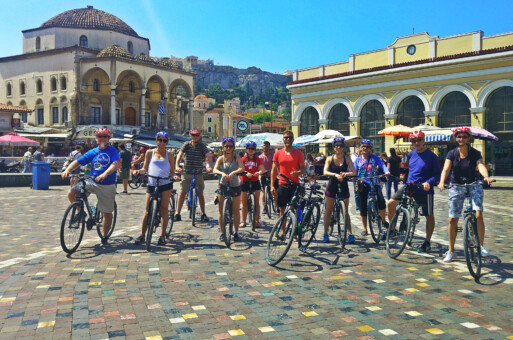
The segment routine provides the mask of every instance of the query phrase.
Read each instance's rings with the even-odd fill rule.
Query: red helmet
[[[106,135],[110,137],[111,137],[112,134],[111,133],[107,128],[103,127],[102,128],[98,128],[95,132],[95,136],[100,135]]]
[[[424,132],[423,132],[419,130],[414,130],[416,131],[411,132],[409,136],[409,140],[414,139],[424,138],[425,136]]]
[[[471,131],[469,127],[458,127],[453,130],[454,137],[455,136],[456,136],[460,133],[465,132],[463,133],[467,133],[468,136],[471,137]]]
[[[201,130],[199,129],[191,129],[189,132],[189,134],[201,134]]]

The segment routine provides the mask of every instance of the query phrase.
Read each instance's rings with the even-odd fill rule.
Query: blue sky
[[[479,30],[488,35],[512,31],[513,0],[478,1],[472,0],[463,1],[457,0],[433,1],[309,0],[190,0],[182,1],[162,0],[58,1],[54,0],[36,1],[32,0],[16,1],[2,0],[3,13],[1,14],[0,57],[21,54],[22,48],[22,30],[37,27],[50,18],[64,11],[89,5],[115,15],[131,26],[139,35],[150,39],[152,56],[164,57],[172,55],[180,57],[195,55],[202,59],[213,59],[216,64],[242,67],[257,66],[267,71],[281,73],[288,69],[297,69],[346,60],[350,54],[384,48],[399,36],[411,34],[414,26],[417,33],[426,31],[440,37]]]

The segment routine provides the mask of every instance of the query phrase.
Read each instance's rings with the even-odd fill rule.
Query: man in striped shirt
[[[184,143],[176,159],[176,172],[182,174],[181,191],[179,196],[177,210],[173,221],[181,221],[181,217],[180,214],[187,192],[189,192],[193,174],[195,174],[196,184],[198,191],[198,197],[200,208],[202,213],[201,220],[203,222],[208,222],[208,218],[205,213],[204,183],[203,175],[201,172],[203,168],[203,162],[205,161],[207,165],[206,168],[207,173],[212,172],[212,163],[207,146],[200,141],[201,135],[200,129],[192,129],[190,131],[191,141]],[[183,157],[184,161],[184,169],[181,168],[180,163]]]

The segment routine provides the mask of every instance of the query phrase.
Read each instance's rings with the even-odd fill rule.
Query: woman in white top
[[[173,177],[175,170],[175,159],[174,154],[166,150],[166,146],[169,140],[169,134],[165,132],[158,132],[156,138],[157,148],[150,150],[146,153],[143,168],[134,172],[136,176],[140,173],[148,173],[148,175],[164,178]],[[161,235],[158,241],[158,245],[166,245],[166,240],[165,230],[169,220],[169,204],[173,186],[173,180],[158,180],[159,190],[161,194]],[[157,179],[149,177],[148,182],[144,214],[142,221],[142,234],[135,240],[135,244],[144,244],[146,231],[148,227],[148,208],[150,200],[150,193],[154,192],[154,189],[157,183]]]

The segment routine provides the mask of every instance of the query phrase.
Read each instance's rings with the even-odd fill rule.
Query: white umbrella
[[[315,137],[320,140],[323,139],[328,139],[336,137],[343,137],[343,134],[335,130],[323,130],[316,134]]]
[[[260,133],[258,134],[254,134],[245,136],[245,137],[236,143],[236,148],[243,148],[248,141],[254,141],[257,143],[257,147],[260,148],[263,144],[264,141],[269,141],[272,147],[283,147],[283,135],[275,133]]]
[[[345,137],[346,146],[354,146],[354,144],[359,142],[362,138],[359,136],[349,136]],[[329,138],[325,139],[321,139],[316,141],[310,144],[330,144],[332,143],[334,138]]]
[[[303,135],[305,136],[301,136],[295,139],[292,145],[295,146],[301,146],[309,144],[318,140],[319,138],[315,137],[317,136],[307,135]]]

